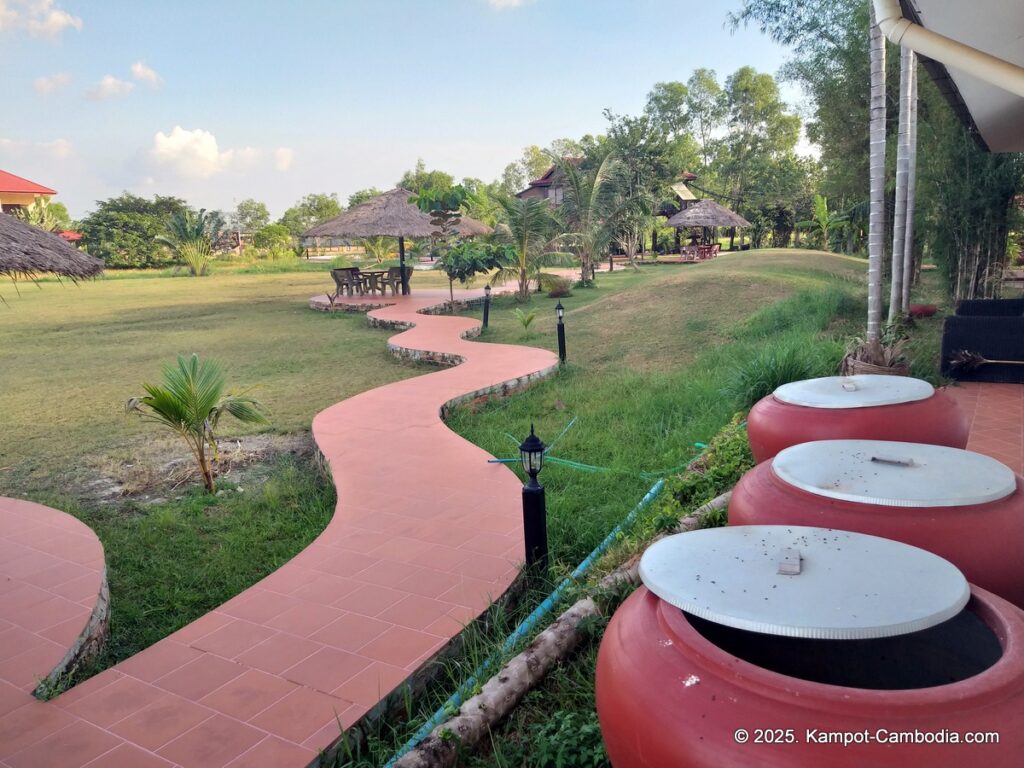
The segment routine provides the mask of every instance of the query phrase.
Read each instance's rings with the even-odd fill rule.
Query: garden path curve
[[[519,481],[507,467],[486,462],[490,455],[451,432],[441,421],[441,411],[454,401],[517,388],[557,369],[557,357],[543,349],[468,342],[479,323],[469,318],[418,314],[443,302],[445,293],[424,291],[408,298],[345,301],[352,310],[387,304],[368,313],[372,325],[414,326],[388,340],[392,353],[456,366],[361,393],[317,414],[312,433],[338,487],[338,503],[330,524],[308,548],[256,585],[167,638],[47,703],[30,696],[37,678],[45,677],[104,599],[103,551],[92,532],[70,515],[0,496],[0,561],[19,574],[0,573],[0,768],[121,768],[306,767],[347,728],[444,647],[467,624],[508,588],[518,574],[523,550]],[[33,631],[45,638],[47,654],[21,643]],[[30,566],[33,551],[54,559],[41,570]],[[332,309],[325,297],[313,297],[312,309]],[[65,595],[53,586],[67,582],[79,588]],[[45,584],[24,583],[38,572]]]

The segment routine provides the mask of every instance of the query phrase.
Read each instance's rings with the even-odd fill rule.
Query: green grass
[[[253,388],[251,394],[268,407],[273,432],[307,430],[314,414],[339,400],[381,384],[421,373],[426,369],[397,362],[384,348],[388,332],[368,329],[362,314],[327,315],[309,311],[306,299],[331,287],[329,276],[321,273],[285,273],[264,275],[217,275],[201,278],[142,277],[129,280],[103,280],[79,284],[22,284],[20,296],[7,296],[8,306],[0,305],[0,346],[4,351],[4,365],[0,367],[0,413],[4,422],[0,443],[0,493],[40,492],[55,486],[80,487],[89,477],[114,465],[136,464],[153,439],[164,439],[156,428],[124,414],[124,401],[140,393],[142,382],[158,380],[161,366],[179,354],[195,353],[224,362],[230,389]],[[226,420],[221,428],[225,435],[246,430]],[[417,272],[413,286],[427,284]]]
[[[248,487],[223,482],[221,496],[211,496],[196,488],[185,494],[181,500],[147,507],[79,506],[69,499],[61,508],[75,514],[93,529],[104,543],[111,598],[110,635],[101,656],[75,677],[77,681],[129,657],[213,609],[287,562],[295,553],[308,545],[330,520],[335,504],[334,488],[309,460],[284,457],[268,468],[266,477]]]

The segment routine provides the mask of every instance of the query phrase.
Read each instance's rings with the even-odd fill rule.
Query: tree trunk
[[[870,194],[868,249],[869,253],[868,278],[868,310],[866,339],[869,346],[878,346],[880,342],[882,307],[882,265],[884,248],[885,220],[885,154],[886,146],[885,57],[885,40],[876,22],[873,4],[869,4],[871,15],[869,33],[870,55]]]
[[[897,147],[895,203],[894,212],[890,301],[888,319],[890,323],[904,314],[903,299],[904,259],[908,194],[910,139],[910,118],[912,93],[911,74],[914,67],[914,52],[904,46],[900,48],[900,58],[899,122]]]
[[[914,225],[916,194],[917,152],[917,119],[918,115],[917,92],[917,69],[916,54],[911,52],[910,90],[909,137],[906,226],[904,243],[903,266],[902,306],[905,312],[909,308],[911,288],[916,277],[914,266]]]

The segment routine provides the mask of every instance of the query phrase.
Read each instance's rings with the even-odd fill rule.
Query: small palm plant
[[[508,261],[493,278],[492,284],[499,284],[511,279],[518,282],[517,300],[524,303],[530,299],[530,282],[535,280],[540,284],[551,282],[553,276],[541,271],[542,267],[554,265],[572,265],[571,254],[555,251],[553,235],[559,227],[559,223],[548,202],[538,199],[499,198],[505,220],[496,227],[495,239],[500,243],[510,246]]]
[[[179,260],[183,262],[193,276],[205,275],[208,271],[209,263],[213,256],[215,243],[220,239],[226,226],[222,215],[216,211],[208,212],[201,208],[198,213],[188,210],[175,214],[167,224],[167,235],[158,236],[155,240],[169,248]]]
[[[366,253],[374,258],[377,264],[382,264],[395,250],[396,244],[393,238],[381,236],[363,239],[363,246]]]
[[[516,308],[514,311],[515,316],[522,327],[524,332],[524,336],[529,335],[529,328],[536,316],[536,310],[532,310],[526,314],[522,309]]]
[[[245,423],[263,424],[267,423],[260,403],[250,397],[224,395],[225,379],[222,366],[214,360],[200,361],[198,355],[192,354],[190,358],[178,356],[176,365],[166,365],[163,369],[163,384],[142,384],[148,395],[129,399],[126,405],[126,411],[163,425],[181,436],[188,444],[197,462],[207,491],[211,493],[215,491],[215,475],[213,465],[217,460],[217,444],[215,432],[221,416],[226,413]]]

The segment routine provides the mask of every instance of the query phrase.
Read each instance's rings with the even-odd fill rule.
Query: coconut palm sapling
[[[571,264],[571,255],[554,250],[554,235],[559,227],[559,223],[548,201],[537,199],[499,198],[506,219],[496,227],[495,237],[498,241],[512,247],[508,252],[511,261],[500,269],[492,280],[492,284],[500,283],[513,278],[518,282],[517,300],[524,302],[529,300],[531,280],[552,282],[553,276],[541,272],[541,267],[556,264]]]
[[[213,466],[218,459],[216,432],[221,416],[226,413],[244,423],[268,424],[259,402],[246,396],[224,394],[225,382],[223,367],[214,360],[200,361],[198,355],[193,353],[189,358],[178,356],[176,365],[164,365],[162,384],[142,384],[147,395],[128,399],[125,410],[164,426],[182,437],[188,444],[198,464],[206,490],[212,494],[215,490],[215,474]]]

